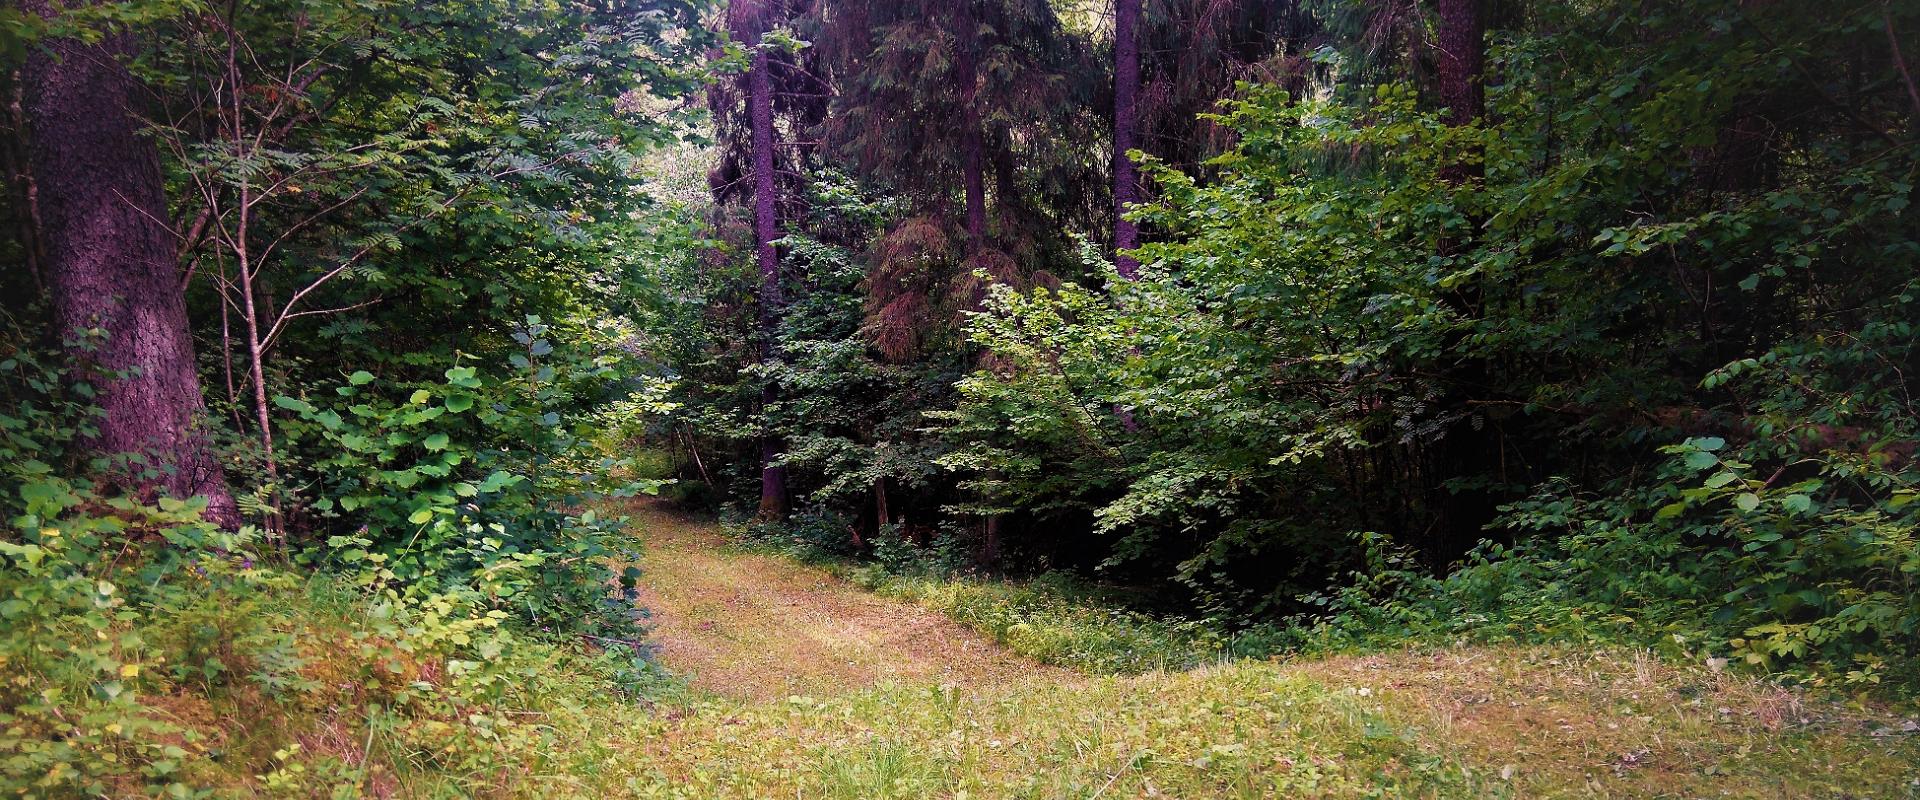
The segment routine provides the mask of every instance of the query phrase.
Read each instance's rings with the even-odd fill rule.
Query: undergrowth
[[[1906,617],[1895,611],[1875,612],[1887,594],[1848,593],[1846,582],[1828,580],[1836,612],[1826,622],[1785,626],[1765,622],[1779,605],[1743,611],[1733,606],[1759,577],[1752,568],[1696,559],[1701,551],[1675,532],[1691,515],[1708,516],[1717,498],[1749,528],[1768,519],[1768,509],[1745,509],[1720,483],[1682,498],[1687,507],[1648,521],[1634,512],[1651,501],[1638,496],[1622,500],[1570,499],[1548,495],[1511,507],[1503,524],[1542,531],[1517,547],[1487,543],[1449,571],[1436,575],[1384,536],[1356,535],[1367,563],[1335,586],[1300,599],[1315,612],[1248,625],[1217,618],[1179,618],[1132,609],[1098,584],[1058,571],[1018,581],[980,574],[968,553],[944,538],[916,544],[887,529],[863,553],[845,546],[845,525],[828,515],[803,513],[787,524],[735,521],[727,526],[735,542],[825,567],[867,590],[935,610],[1036,661],[1095,674],[1130,674],[1191,668],[1237,658],[1310,657],[1388,651],[1412,645],[1573,643],[1646,648],[1676,662],[1703,663],[1839,692],[1896,699],[1910,697],[1919,684]],[[1913,572],[1903,549],[1864,550],[1854,563],[1885,571],[1897,583]],[[1668,480],[1684,480],[1705,451],[1690,443],[1672,448],[1677,458]],[[1741,466],[1731,455],[1714,461],[1723,469]],[[1796,507],[1787,502],[1770,513],[1790,516]],[[1754,533],[1766,546],[1785,537]],[[1858,537],[1871,545],[1891,536]]]
[[[75,493],[38,500],[16,523],[25,525],[18,541],[0,541],[0,613],[9,631],[0,641],[0,791],[24,797],[233,796],[487,796],[545,760],[556,744],[543,712],[662,694],[672,682],[627,644],[600,642],[588,645],[531,630],[467,594],[402,591],[361,574],[299,573],[262,559],[257,531],[223,532],[200,520],[197,506],[168,502],[156,508]]]

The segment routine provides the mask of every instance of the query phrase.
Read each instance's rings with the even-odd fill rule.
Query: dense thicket
[[[0,786],[59,797],[183,793],[222,768],[142,695],[175,695],[245,713],[294,713],[329,688],[308,680],[314,665],[336,657],[386,675],[347,677],[358,697],[322,700],[401,737],[514,739],[512,721],[488,717],[518,659],[550,657],[534,643],[582,643],[622,654],[608,674],[634,678],[640,628],[632,604],[609,587],[632,577],[627,539],[599,501],[653,485],[605,442],[658,404],[657,365],[639,351],[640,325],[669,309],[649,275],[696,245],[682,211],[651,196],[644,156],[681,135],[675,108],[700,87],[704,4],[674,0],[593,3],[265,2],[24,3],[0,12],[6,59],[7,230],[0,324],[0,616],[9,632],[0,642]],[[362,623],[348,634],[312,632],[334,613]],[[270,771],[265,753],[234,758],[237,770]]]
[[[1866,669],[1915,647],[1911,383],[1915,226],[1910,211],[1920,106],[1903,47],[1920,16],[1891,4],[1650,3],[1148,3],[1129,27],[1140,41],[1139,77],[1116,84],[1112,8],[976,2],[920,14],[898,5],[822,1],[789,25],[819,56],[811,74],[832,90],[816,121],[795,120],[789,134],[819,147],[782,240],[782,284],[793,310],[780,329],[781,361],[753,377],[778,389],[751,424],[779,434],[800,514],[786,529],[825,548],[863,553],[878,535],[968,552],[978,566],[1022,572],[1064,567],[1155,588],[1151,596],[1248,624],[1444,595],[1446,607],[1476,619],[1526,606],[1704,637],[1759,662],[1815,654]],[[1138,281],[1113,281],[1112,152],[1115,112],[1131,118],[1147,170]],[[719,396],[695,379],[678,391],[709,420]],[[1374,594],[1329,596],[1360,570]],[[693,450],[740,436],[709,423]]]

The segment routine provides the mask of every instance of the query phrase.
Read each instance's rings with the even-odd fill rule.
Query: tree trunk
[[[978,116],[971,106],[973,101],[969,98],[967,111],[964,115],[962,138],[964,166],[965,211],[967,240],[967,251],[970,255],[979,253],[987,247],[987,222],[984,183],[984,167],[983,144]]]
[[[1443,566],[1478,542],[1495,516],[1498,502],[1495,492],[1483,487],[1448,489],[1443,485],[1453,478],[1506,480],[1500,473],[1502,444],[1495,424],[1476,425],[1464,419],[1449,428],[1430,454],[1432,462],[1426,480],[1437,498],[1441,538],[1428,553],[1436,567]],[[1483,0],[1437,0],[1439,57],[1436,66],[1437,93],[1446,110],[1444,121],[1451,127],[1471,125],[1484,115],[1485,26]],[[1488,358],[1469,350],[1468,338],[1463,332],[1449,340],[1449,348],[1458,351],[1458,364],[1453,370],[1449,401],[1469,410],[1469,420],[1478,414],[1469,403],[1498,391]],[[1485,175],[1480,154],[1470,150],[1441,169],[1441,180],[1465,190]],[[1484,312],[1484,288],[1476,281],[1468,281],[1444,298],[1461,317],[1471,319]],[[1457,258],[1471,249],[1470,234],[1445,234],[1437,245],[1441,256]]]
[[[761,279],[758,322],[762,347],[761,359],[767,363],[776,358],[779,312],[783,302],[779,263],[774,241],[779,238],[776,197],[773,94],[768,53],[763,47],[755,51],[751,69],[749,99],[755,185],[754,210],[758,265]],[[759,513],[763,518],[784,519],[789,508],[785,468],[774,463],[782,448],[777,436],[763,432],[760,443],[761,489]],[[778,398],[770,380],[762,389],[763,414]]]
[[[1464,126],[1484,116],[1485,22],[1481,0],[1436,0],[1438,19],[1437,44],[1440,52],[1436,65],[1436,75],[1439,98],[1447,110],[1444,122],[1451,126]],[[1480,178],[1483,171],[1478,157],[1456,160],[1442,171],[1442,177],[1450,182],[1461,183]]]
[[[1128,154],[1135,146],[1135,133],[1137,122],[1136,99],[1140,78],[1140,68],[1137,31],[1141,10],[1141,0],[1115,0],[1114,113],[1113,149],[1115,266],[1120,277],[1129,281],[1139,278],[1139,262],[1126,252],[1138,246],[1138,227],[1124,216],[1127,206],[1140,201],[1137,167]]]
[[[91,45],[68,39],[49,40],[29,57],[24,72],[27,94],[24,111],[31,127],[28,157],[33,175],[48,282],[58,331],[65,340],[75,343],[96,327],[106,334],[87,352],[74,353],[82,379],[94,385],[104,416],[89,447],[102,455],[135,454],[144,463],[110,476],[113,481],[149,501],[157,495],[207,497],[209,518],[227,527],[238,524],[238,512],[202,424],[204,405],[189,330],[175,238],[165,222],[168,212],[157,152],[136,134],[134,80],[120,60],[131,50],[125,34]],[[46,16],[53,12],[46,3],[35,0],[26,7]]]
[[[987,225],[984,170],[985,164],[982,124],[978,108],[978,77],[976,48],[978,41],[977,27],[969,3],[956,3],[967,8],[959,13],[955,31],[959,50],[956,74],[961,84],[961,138],[967,248],[969,257],[986,249]]]
[[[263,467],[273,496],[273,513],[265,526],[271,539],[281,534],[281,515],[279,505],[279,479],[274,449],[271,415],[264,365],[264,353],[256,306],[255,270],[248,262],[243,232],[237,250],[239,257],[240,292],[244,317],[249,374],[252,382],[252,400],[261,450]],[[246,215],[242,212],[240,230],[244,231]]]

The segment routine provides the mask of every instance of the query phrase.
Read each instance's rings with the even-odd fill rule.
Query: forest
[[[1880,0],[16,0],[0,17],[0,792],[23,798],[1915,797],[1920,791],[1920,253],[1920,2]]]

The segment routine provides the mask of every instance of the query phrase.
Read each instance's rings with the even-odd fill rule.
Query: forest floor
[[[652,609],[662,662],[691,680],[690,698],[595,723],[595,752],[546,788],[569,783],[596,796],[868,798],[1371,797],[1920,797],[1920,722],[1887,707],[1816,699],[1768,682],[1622,648],[1458,645],[1284,662],[1239,661],[1125,677],[1079,673],[1033,663],[927,609],[866,593],[823,570],[730,546],[717,527],[643,505],[634,514],[646,546],[643,602]]]

